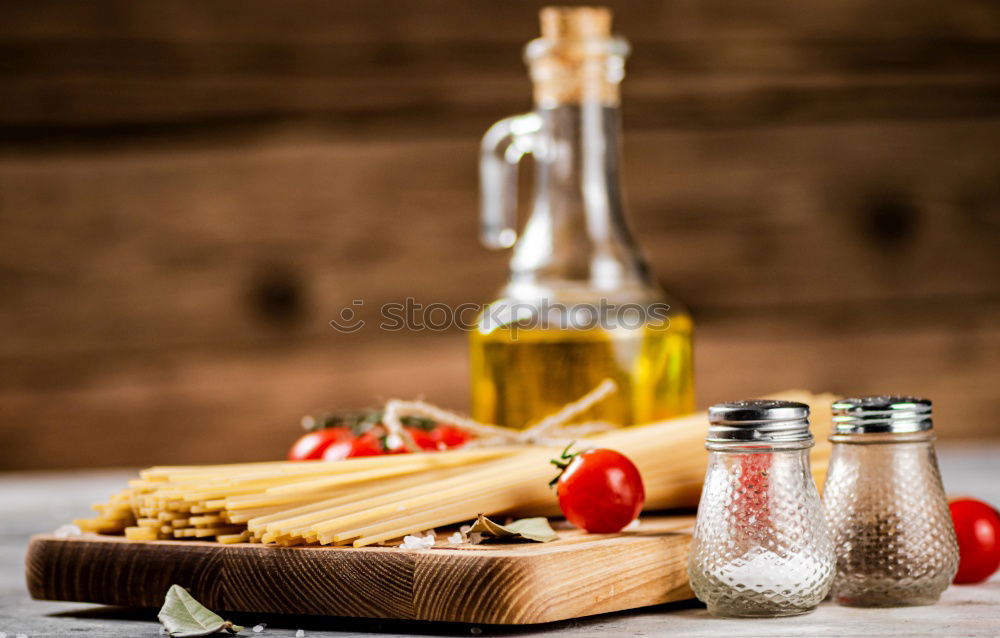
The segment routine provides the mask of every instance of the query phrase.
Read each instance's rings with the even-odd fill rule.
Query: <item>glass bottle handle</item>
[[[487,131],[482,140],[480,158],[480,194],[481,240],[488,248],[502,249],[512,247],[517,238],[517,198],[518,164],[525,154],[538,152],[542,119],[537,113],[527,113],[506,118],[497,122]]]

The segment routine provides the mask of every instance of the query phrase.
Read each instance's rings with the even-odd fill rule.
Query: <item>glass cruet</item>
[[[484,308],[470,337],[473,415],[480,421],[522,428],[579,398],[607,377],[615,381],[619,390],[578,420],[601,420],[623,425],[668,417],[693,411],[691,317],[653,282],[626,224],[619,186],[619,83],[623,77],[627,42],[610,34],[610,12],[602,8],[546,8],[541,13],[542,37],[527,44],[526,55],[534,85],[535,111],[498,121],[484,136],[480,165],[482,240],[489,248],[513,248],[509,280],[497,299]],[[518,162],[528,154],[534,159],[534,194],[531,213],[519,238],[516,226]]]

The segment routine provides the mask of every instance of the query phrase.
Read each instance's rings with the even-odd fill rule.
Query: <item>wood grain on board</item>
[[[536,3],[297,1],[287,3],[17,0],[0,5],[0,422],[0,468],[76,467],[280,458],[307,410],[377,404],[382,398],[418,396],[461,410],[469,403],[462,332],[391,333],[375,328],[380,304],[406,300],[453,305],[489,300],[505,278],[507,254],[488,252],[478,244],[476,167],[479,135],[496,119],[528,108],[530,91],[519,48],[537,33]],[[925,1],[817,0],[805,7],[791,0],[676,2],[615,2],[617,29],[635,45],[624,86],[624,181],[632,228],[664,286],[695,314],[699,405],[797,386],[845,393],[900,392],[932,397],[942,438],[1000,435],[992,413],[1000,362],[1000,8],[988,0]],[[354,335],[337,334],[327,323],[358,298],[368,326]]]
[[[221,545],[216,543],[171,541],[139,542],[116,537],[87,536],[62,540],[46,535],[33,537],[27,556],[28,588],[33,598],[158,608],[172,583],[186,587],[196,599],[215,611],[304,614],[504,624],[541,623],[692,598],[686,576],[688,533],[681,531],[693,522],[689,517],[649,517],[637,531],[607,536],[586,535],[576,531],[560,531],[561,539],[545,544],[509,544],[460,549],[403,550],[398,548],[271,547],[251,544]]]

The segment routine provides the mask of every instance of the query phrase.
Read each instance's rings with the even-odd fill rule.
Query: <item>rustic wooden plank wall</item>
[[[6,0],[0,11],[0,468],[65,467],[259,459],[282,454],[302,412],[318,407],[365,405],[386,397],[419,395],[460,409],[468,403],[463,334],[455,332],[336,334],[326,323],[355,298],[365,299],[362,314],[372,320],[379,304],[411,296],[422,303],[487,301],[504,278],[506,255],[487,252],[477,244],[475,171],[478,137],[492,121],[531,106],[519,47],[535,34],[538,3],[447,0],[410,2],[74,1]],[[990,0],[755,0],[615,2],[617,28],[635,45],[624,90],[626,193],[634,228],[665,286],[691,307],[698,322],[697,365],[700,404],[797,385],[846,392],[913,392],[935,398],[942,437],[1000,435],[994,406],[1000,373],[1000,6]]]

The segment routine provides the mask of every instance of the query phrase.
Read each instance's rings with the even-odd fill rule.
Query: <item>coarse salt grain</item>
[[[300,629],[297,629],[295,633],[295,638],[304,638],[305,634],[304,630]]]
[[[399,546],[404,549],[427,549],[433,547],[436,538],[432,535],[428,535],[424,537],[410,535],[404,536],[403,543]]]
[[[638,529],[640,525],[640,519],[636,518],[623,528],[623,531],[628,531]]]
[[[467,543],[477,545],[481,543],[483,539],[483,535],[478,532],[473,532],[468,535]]]
[[[464,541],[461,532],[456,532],[448,537],[448,542],[452,544],[460,544]]]
[[[79,536],[83,535],[81,529],[77,526],[73,524],[65,524],[57,528],[52,534],[57,538],[66,538]]]
[[[400,545],[400,548],[405,549],[416,549],[420,548],[422,539],[416,537],[411,535],[407,535],[403,537],[403,541]]]
[[[264,631],[266,625],[262,623],[254,626],[253,625],[252,631],[256,633],[260,633]]]

